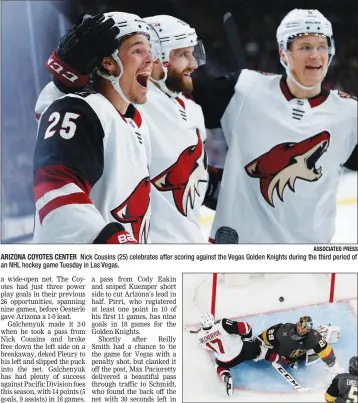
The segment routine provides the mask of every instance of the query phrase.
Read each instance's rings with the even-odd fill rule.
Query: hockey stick
[[[224,30],[225,30],[230,46],[239,70],[246,68],[246,64],[245,55],[242,45],[238,29],[233,17],[231,13],[228,12],[224,15],[223,20]]]
[[[280,364],[273,362],[272,361],[272,366],[296,391],[300,393],[305,392],[309,392],[311,388],[305,388],[300,385],[295,378],[290,375]]]
[[[192,330],[190,329],[186,326],[185,325],[184,330],[185,332],[193,334],[196,334],[200,332],[201,328],[200,328],[196,330]]]

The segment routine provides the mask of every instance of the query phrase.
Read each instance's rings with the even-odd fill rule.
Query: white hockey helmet
[[[164,76],[161,80],[156,81],[160,86],[162,90],[170,95],[177,95],[167,88],[164,83],[167,77],[167,70],[170,64],[170,52],[173,50],[193,46],[194,48],[193,55],[198,65],[206,64],[206,56],[204,47],[202,41],[198,39],[195,29],[185,22],[175,17],[167,15],[159,15],[157,16],[147,17],[143,19],[156,31],[160,41],[160,51],[159,60],[163,68]]]
[[[210,313],[205,313],[200,316],[200,322],[203,327],[204,328],[208,328],[213,326],[215,322],[214,316]]]
[[[296,81],[293,77],[290,69],[289,60],[287,56],[289,42],[290,43],[297,37],[305,35],[314,35],[326,37],[328,42],[329,50],[328,48],[329,58],[327,68],[327,70],[335,53],[335,46],[333,36],[332,24],[318,10],[304,9],[294,9],[285,16],[278,27],[276,35],[278,44],[284,56],[286,56],[286,64],[282,57],[280,57],[281,64],[285,67],[287,75],[300,87],[304,89],[312,89],[316,86],[308,87],[304,86]],[[324,76],[326,75],[327,71],[326,69]]]
[[[116,38],[120,39],[133,34],[142,34],[148,37],[152,46],[153,57],[157,59],[159,55],[159,40],[156,33],[149,24],[142,19],[138,15],[122,12],[109,12],[103,14],[105,17],[105,21],[110,18],[114,18],[115,24],[119,29],[119,33]],[[120,72],[119,76],[110,76],[97,69],[97,74],[110,81],[115,89],[120,95],[123,100],[128,103],[131,103],[124,94],[120,86],[119,81],[123,73],[123,65],[120,59],[118,50],[117,50],[111,55],[118,64],[120,68]]]

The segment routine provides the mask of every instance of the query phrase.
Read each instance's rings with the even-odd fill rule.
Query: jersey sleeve
[[[260,74],[255,71],[245,69],[241,71],[241,72],[236,83],[235,82],[234,92],[227,106],[221,119],[221,125],[228,147],[230,147],[231,139],[240,132],[239,119],[242,107],[245,101],[245,98],[248,93],[257,83],[260,78]]]
[[[34,193],[36,205],[35,230],[34,242],[59,243],[92,243],[107,223],[93,204],[90,198],[90,190],[102,175],[104,166],[103,147],[104,131],[97,115],[83,98],[66,96],[57,100],[43,113],[39,125],[34,157]]]
[[[345,102],[349,103],[350,111],[351,130],[347,140],[347,160],[344,164],[345,167],[351,170],[358,171],[358,126],[357,115],[358,101],[356,97],[352,96],[348,96],[348,99],[344,99],[344,103]]]
[[[252,336],[252,329],[249,323],[245,322],[236,321],[232,321],[224,318],[221,323],[223,328],[227,333],[232,334],[236,334],[242,336],[248,337],[248,338]]]
[[[273,326],[272,326],[266,330],[263,331],[259,337],[265,344],[269,346],[275,347],[277,348],[280,344],[280,343],[276,336],[279,329],[282,325],[283,324],[278,324]]]
[[[61,97],[65,95],[65,93],[61,92],[55,85],[52,81],[44,87],[39,96],[36,103],[35,108],[35,117],[38,121],[39,120],[43,112],[55,101]]]
[[[339,394],[338,381],[338,376],[336,376],[332,381],[330,385],[325,394],[325,399],[327,403],[331,403],[335,402]]]
[[[322,336],[319,332],[315,331],[313,337],[312,348],[317,355],[329,366],[333,365],[335,361],[335,355],[333,350],[331,346],[328,344],[326,342],[322,337]]]
[[[355,171],[358,171],[358,145],[356,145],[352,153],[349,158],[344,165],[347,169]]]
[[[221,127],[220,121],[235,91],[235,86],[241,71],[231,73],[226,75],[215,78],[211,77],[206,71],[206,66],[200,66],[193,77],[193,81],[194,89],[192,94],[195,101],[197,103],[201,106],[204,116],[206,128],[213,129]]]

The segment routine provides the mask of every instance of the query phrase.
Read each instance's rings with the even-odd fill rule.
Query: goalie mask
[[[296,328],[297,335],[301,337],[305,335],[309,332],[310,332],[313,327],[313,322],[311,317],[309,316],[302,316],[297,323]]]
[[[170,65],[170,54],[172,50],[190,47],[194,47],[193,52],[193,56],[198,66],[206,63],[206,56],[204,47],[202,41],[197,36],[195,29],[191,27],[186,23],[178,18],[166,15],[157,15],[159,16],[148,17],[144,19],[156,32],[160,41],[160,54],[158,59],[161,64],[164,73],[164,77],[159,80],[151,79],[160,86],[161,90],[171,96],[177,96],[178,94],[168,89],[165,83],[167,78],[168,68]]]
[[[335,48],[331,23],[317,10],[294,9],[286,15],[280,24],[277,30],[277,39],[278,45],[285,59],[280,55],[280,61],[286,71],[287,76],[300,88],[309,90],[314,88],[321,84],[322,81],[314,86],[308,87],[301,84],[293,77],[288,54],[290,53],[289,46],[297,37],[308,35],[314,35],[327,38],[328,46],[328,53],[329,57],[327,65],[324,71],[323,78],[324,78],[335,53]]]
[[[102,14],[105,16],[105,21],[110,18],[114,20],[116,25],[120,31],[116,38],[120,40],[135,34],[141,34],[146,36],[150,42],[152,47],[152,52],[154,59],[157,59],[159,55],[159,39],[154,31],[149,24],[148,24],[137,15],[121,12],[111,12]],[[108,75],[98,69],[97,69],[96,73],[100,76],[110,81],[123,100],[129,104],[131,103],[127,98],[121,89],[119,81],[123,74],[123,65],[119,57],[119,52],[118,49],[111,55],[120,67],[120,72],[119,76]]]

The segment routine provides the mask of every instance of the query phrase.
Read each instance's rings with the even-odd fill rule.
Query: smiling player
[[[104,52],[100,58],[94,56],[87,71],[93,75],[93,90],[61,96],[46,108],[47,98],[54,95],[54,85],[50,82],[40,96],[37,107],[41,113],[34,157],[34,193],[36,201],[34,243],[144,243],[148,241],[150,213],[150,181],[145,140],[138,132],[143,124],[140,114],[131,104],[146,102],[148,89],[146,84],[152,71],[153,59],[150,38],[151,27],[136,15],[126,13],[114,12],[104,14],[98,21],[100,25],[109,23],[113,25],[103,44]],[[55,53],[48,64],[59,73],[60,81],[79,76],[77,71],[71,73],[57,62]],[[93,36],[86,48],[96,45]],[[72,46],[61,48],[65,55]]]
[[[335,231],[336,202],[339,180],[343,167],[357,145],[357,100],[345,93],[323,89],[322,84],[335,52],[335,47],[331,23],[317,10],[295,9],[286,15],[277,29],[277,37],[280,60],[286,71],[283,76],[243,69],[239,74],[222,77],[194,91],[194,99],[202,105],[206,122],[213,114],[213,104],[216,111],[222,111],[216,127],[221,127],[228,150],[210,239],[215,238],[216,231],[224,225],[236,229],[241,243],[330,243]],[[349,169],[358,170],[357,153],[349,162]]]

